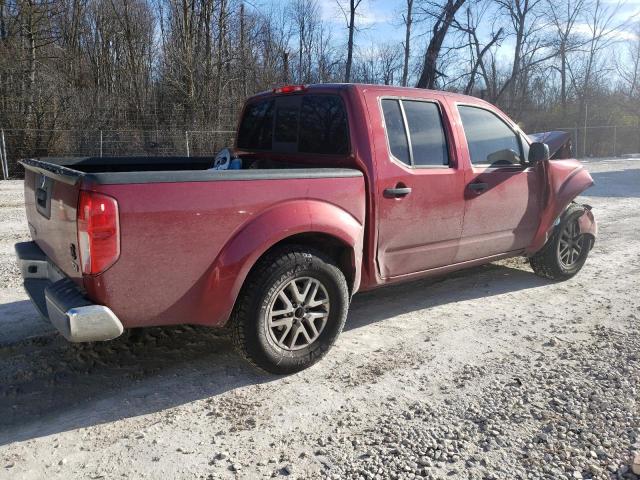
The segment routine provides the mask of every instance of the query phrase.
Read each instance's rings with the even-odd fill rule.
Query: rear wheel
[[[592,238],[587,235],[581,234],[578,222],[584,212],[584,208],[572,202],[562,215],[559,223],[555,228],[551,236],[543,248],[529,259],[532,269],[537,275],[554,280],[562,280],[570,278],[580,271],[586,260],[592,245]]]
[[[349,300],[348,288],[344,275],[331,259],[317,251],[303,247],[289,247],[288,249],[275,251],[262,259],[250,274],[237,302],[232,318],[232,337],[236,350],[256,367],[272,373],[283,374],[299,371],[312,365],[326,354],[343,328],[346,318]]]

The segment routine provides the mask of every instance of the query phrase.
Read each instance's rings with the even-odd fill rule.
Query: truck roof
[[[361,91],[366,89],[371,90],[377,90],[382,92],[386,92],[390,95],[399,96],[405,95],[409,92],[427,94],[445,96],[451,99],[468,103],[484,104],[489,105],[489,103],[477,97],[446,91],[389,85],[353,83],[322,83],[320,84],[313,84],[295,85],[295,88],[299,86],[304,87],[305,92],[312,91],[321,92],[353,89]],[[247,101],[262,97],[266,97],[277,94],[274,89],[258,93],[248,98]],[[288,94],[295,94],[300,92],[285,93]]]

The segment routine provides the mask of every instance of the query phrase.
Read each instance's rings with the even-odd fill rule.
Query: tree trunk
[[[240,3],[240,37],[239,41],[240,45],[240,67],[241,75],[242,97],[246,98],[248,94],[247,81],[247,70],[246,47],[246,41],[245,10],[244,3]]]
[[[218,23],[218,36],[216,62],[216,92],[215,103],[216,107],[215,124],[216,130],[220,130],[221,126],[222,96],[223,76],[223,57],[225,36],[226,24],[225,26],[226,16],[226,6],[227,0],[220,0]]]
[[[283,58],[283,82],[288,85],[290,76],[289,73],[289,54],[286,50],[282,52]]]
[[[26,102],[25,109],[26,125],[28,129],[33,127],[35,99],[36,67],[36,50],[35,27],[35,8],[31,0],[28,3],[28,12],[25,27],[25,33],[27,41],[28,51],[28,71],[26,87]]]
[[[499,39],[504,29],[500,28],[497,33],[495,33],[489,43],[487,43],[481,50],[475,29],[471,31],[470,36],[472,39],[472,43],[475,48],[476,56],[476,60],[472,68],[469,81],[465,89],[464,94],[471,95],[475,84],[475,78],[479,69],[480,69],[488,92],[491,96],[491,89],[490,80],[488,76],[484,62],[484,57],[487,52]]]
[[[6,39],[6,32],[5,13],[5,9],[6,1],[4,0],[0,0],[0,40],[5,41]]]
[[[410,54],[410,42],[412,22],[412,18],[413,0],[407,0],[407,10],[405,19],[405,28],[404,56],[403,63],[402,82],[402,86],[407,86],[409,66]]]
[[[518,24],[516,34],[516,40],[513,59],[512,70],[510,78],[508,103],[512,109],[514,105],[519,77],[521,69],[521,54],[523,41],[524,39],[525,17],[523,14],[518,20]]]
[[[350,0],[349,22],[348,27],[348,37],[347,54],[347,58],[345,70],[345,75],[344,79],[345,83],[349,83],[351,79],[351,75],[353,52],[354,31],[355,27],[355,16],[357,7],[360,2],[355,0]]]
[[[416,86],[419,88],[426,88],[431,89],[435,88],[436,82],[439,75],[437,68],[437,64],[439,57],[441,48],[449,28],[459,8],[464,4],[465,0],[447,0],[433,28],[433,33],[425,54],[422,71],[421,75]]]

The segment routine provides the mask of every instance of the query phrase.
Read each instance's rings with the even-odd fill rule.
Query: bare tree
[[[356,17],[357,11],[363,0],[349,0],[349,8],[347,13],[340,0],[336,0],[339,7],[347,20],[348,37],[347,46],[347,57],[345,67],[345,72],[344,81],[347,83],[351,81],[351,72],[353,60],[354,41],[354,37],[356,29]]]
[[[622,59],[616,62],[617,71],[622,81],[622,89],[630,100],[635,100],[640,102],[640,21],[635,26],[634,33],[636,34],[627,40],[626,51]]]
[[[403,86],[407,86],[409,70],[410,52],[411,32],[413,20],[413,8],[414,0],[406,0],[406,10],[402,15],[405,28],[405,39],[403,45],[404,54],[403,59],[403,66],[401,84]]]
[[[6,26],[6,22],[5,18],[7,14],[6,13],[7,6],[6,4],[6,0],[0,0],[0,39],[4,42],[6,42],[7,34]]]
[[[542,28],[539,21],[542,14],[539,7],[543,0],[496,0],[509,19],[512,29],[512,33],[515,38],[510,74],[498,95],[498,97],[506,90],[508,94],[508,105],[511,110],[516,103],[518,88],[523,95],[527,86],[525,76],[535,63],[535,55],[547,45],[542,45],[537,34]]]
[[[444,40],[457,12],[466,0],[447,0],[440,10],[435,13],[429,13],[436,18],[433,26],[431,38],[424,55],[424,59],[421,74],[416,86],[419,88],[435,88],[436,82],[440,74],[437,68],[441,50]]]
[[[225,51],[227,47],[227,21],[228,19],[227,0],[219,0],[218,10],[217,29],[216,69],[216,93],[215,104],[221,107],[223,95],[223,84],[225,76],[223,72],[226,60],[225,55]],[[221,129],[221,108],[216,108],[216,121],[215,123],[217,131]]]
[[[402,56],[401,50],[398,45],[384,44],[378,48],[378,52],[376,62],[379,66],[379,81],[385,85],[389,85],[393,84],[397,73],[401,67],[401,63],[400,63]]]
[[[570,53],[579,47],[579,42],[574,32],[574,28],[585,6],[586,0],[566,0],[562,1],[552,0],[547,0],[548,10],[551,17],[556,37],[556,48],[558,53],[560,81],[560,97],[563,110],[566,110],[568,98],[568,65]]]
[[[239,0],[0,0],[0,126],[20,131],[8,137],[9,151],[18,156],[70,151],[74,146],[91,149],[94,130],[136,130],[135,137],[166,144],[167,152],[185,147],[176,140],[157,133],[162,130],[178,132],[183,143],[185,130],[233,129],[245,97],[291,80],[309,82],[362,81],[387,84],[407,84],[414,75],[421,86],[436,87],[486,97],[532,129],[584,123],[587,111],[589,122],[637,124],[640,120],[640,43],[617,14],[618,6],[603,0],[397,0],[402,7],[403,41],[375,40],[367,49],[356,46],[356,37],[362,26],[363,0],[339,0],[347,29],[342,36],[319,13],[319,0],[259,3]],[[418,65],[412,61],[417,37],[427,35],[427,48]],[[124,154],[132,137],[115,137],[109,145],[120,145]],[[202,142],[207,152],[219,146],[218,140]],[[57,129],[82,130],[76,137]],[[425,18],[433,20],[428,30],[420,27]]]
[[[610,70],[601,64],[605,60],[601,58],[602,52],[621,40],[615,35],[627,22],[616,22],[616,9],[609,8],[600,0],[594,0],[592,7],[587,15],[588,35],[584,43],[585,47],[582,51],[582,62],[570,68],[573,84],[579,99],[579,108],[578,117],[586,126],[588,119],[588,105],[593,92],[599,83],[599,76]]]
[[[478,31],[480,24],[486,25],[488,22],[484,19],[489,6],[493,4],[489,1],[474,2],[466,7],[465,12],[466,22],[455,21],[454,26],[466,39],[469,52],[469,70],[468,78],[463,90],[464,94],[473,94],[479,75],[484,84],[484,96],[491,100],[495,97],[498,89],[495,76],[490,75],[490,68],[487,64],[487,57],[490,56],[492,49],[499,45],[504,35],[504,29],[501,27],[496,30],[493,24],[487,41],[483,42]],[[490,62],[494,59],[491,57]]]
[[[316,76],[314,80],[321,83],[339,79],[342,76],[338,74],[338,69],[341,62],[341,57],[337,54],[336,49],[332,43],[332,33],[330,28],[325,22],[320,22],[317,30],[316,45],[314,54],[316,69]]]
[[[241,69],[241,76],[242,94],[245,98],[248,94],[247,73],[248,68],[242,68],[247,65],[247,35],[246,20],[245,7],[244,3],[241,2],[239,12],[239,47],[240,51],[239,58],[239,62]]]
[[[297,81],[301,83],[307,83],[311,81],[312,61],[313,54],[316,39],[319,15],[319,7],[316,0],[297,0],[293,5],[292,13],[298,39],[298,66]]]

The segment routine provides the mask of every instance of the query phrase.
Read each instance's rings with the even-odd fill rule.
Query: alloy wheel
[[[302,349],[314,343],[319,337],[326,325],[330,309],[329,297],[326,288],[319,280],[309,277],[300,277],[289,281],[280,288],[273,297],[267,311],[268,329],[272,341],[281,348],[290,351]]]
[[[558,258],[562,266],[568,269],[573,267],[580,259],[584,246],[584,237],[579,230],[578,220],[576,219],[566,223],[560,235],[558,246]]]

